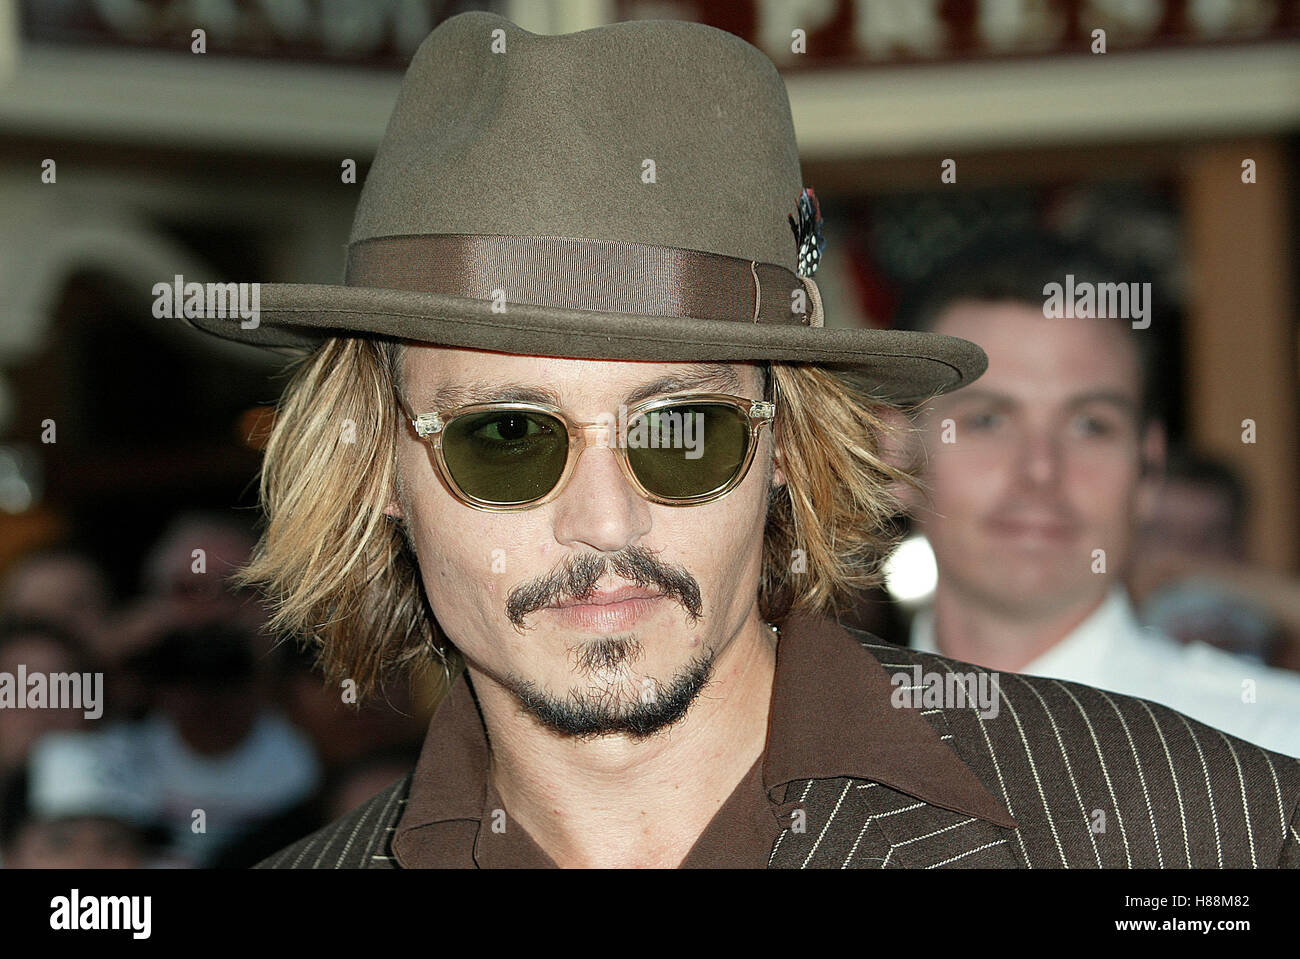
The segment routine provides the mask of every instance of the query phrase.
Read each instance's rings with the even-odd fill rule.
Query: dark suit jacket
[[[789,784],[784,801],[800,803],[807,814],[803,829],[787,828],[773,845],[768,868],[1005,867],[1208,868],[1300,866],[1300,761],[1257,747],[1157,704],[1066,681],[1000,673],[1001,715],[993,722],[974,706],[921,708],[919,713],[1015,819],[1013,828],[938,806],[882,783],[852,778],[811,779]],[[389,843],[411,785],[410,774],[351,813],[261,862],[257,868],[396,868]],[[896,674],[918,665],[924,673],[988,673],[980,667],[883,643],[865,632],[849,631],[873,657],[869,668]]]

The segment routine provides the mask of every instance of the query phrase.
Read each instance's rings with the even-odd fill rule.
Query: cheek
[[[1072,505],[1083,515],[1093,517],[1097,526],[1114,526],[1127,524],[1134,506],[1140,471],[1135,458],[1126,451],[1114,450],[1080,454],[1072,459],[1067,489]]]
[[[426,484],[411,494],[405,508],[415,542],[424,586],[435,611],[458,607],[478,595],[491,582],[495,547],[501,539],[490,523],[490,515],[459,508],[441,488],[431,489]]]
[[[485,581],[495,574],[499,575],[511,566],[519,548],[519,541],[504,537],[495,526],[459,517],[441,519],[435,516],[422,524],[417,534],[417,545],[420,551],[421,565],[431,567],[428,572],[438,579],[458,581],[474,580]]]
[[[435,619],[444,627],[460,634],[476,629],[473,623],[483,620],[498,603],[486,601],[499,595],[501,576],[492,572],[493,557],[488,537],[473,535],[473,528],[464,524],[442,523],[434,521],[416,534],[424,590]]]
[[[683,565],[700,581],[722,569],[744,562],[748,542],[753,530],[728,511],[712,511],[707,505],[703,507],[660,507],[650,534],[645,543],[653,549],[663,550],[659,555],[666,561]]]
[[[408,505],[426,591],[437,616],[437,612],[479,608],[499,611],[500,602],[483,604],[484,596],[502,600],[510,588],[549,569],[560,559],[550,530],[547,511],[497,514],[465,508],[453,501],[443,488],[431,489],[425,486],[416,493]]]
[[[937,444],[929,447],[929,462],[923,478],[929,487],[929,494],[926,500],[931,510],[949,522],[959,522],[965,518],[976,517],[992,508],[1000,498],[1008,468],[1008,456],[992,444],[971,442],[963,444]]]
[[[654,548],[662,549],[661,558],[685,567],[704,589],[737,579],[752,565],[761,561],[765,514],[765,487],[757,482],[752,488],[746,485],[716,503],[693,507],[654,507],[653,525],[647,543]]]

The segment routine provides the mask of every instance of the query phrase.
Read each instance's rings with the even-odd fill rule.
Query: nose
[[[649,532],[651,525],[650,504],[629,484],[620,467],[616,453],[607,447],[608,437],[599,431],[588,433],[588,444],[581,453],[566,487],[556,501],[553,532],[558,544],[573,546],[585,546],[595,550],[614,552],[632,545]]]
[[[1059,438],[1047,430],[1029,431],[1022,437],[1017,459],[1018,473],[1025,484],[1032,487],[1050,487],[1059,482],[1061,476],[1063,452]]]

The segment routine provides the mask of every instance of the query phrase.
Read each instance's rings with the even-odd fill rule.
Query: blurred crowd
[[[290,642],[277,642],[263,632],[268,613],[258,597],[230,586],[227,575],[248,560],[254,538],[234,514],[178,516],[146,556],[138,594],[116,601],[104,570],[89,556],[70,548],[47,549],[24,557],[0,578],[0,676],[102,674],[102,701],[94,708],[0,708],[0,865],[7,867],[246,867],[341,815],[405,774],[415,762],[432,705],[405,684],[392,686],[373,705],[356,706],[344,690],[328,690],[313,668],[314,654]]]
[[[1251,564],[1246,550],[1246,520],[1249,497],[1244,482],[1231,466],[1215,458],[1176,449],[1169,457],[1162,488],[1138,530],[1137,560],[1128,577],[1128,586],[1137,601],[1143,623],[1185,643],[1204,643],[1286,670],[1300,672],[1300,584],[1292,577]]]

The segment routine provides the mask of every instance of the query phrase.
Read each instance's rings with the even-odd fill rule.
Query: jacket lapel
[[[1013,868],[1023,865],[1015,856],[1012,830],[970,815],[939,807],[879,783],[848,778],[791,782],[784,798],[791,809],[804,811],[802,817],[796,815],[775,844],[768,868]]]

